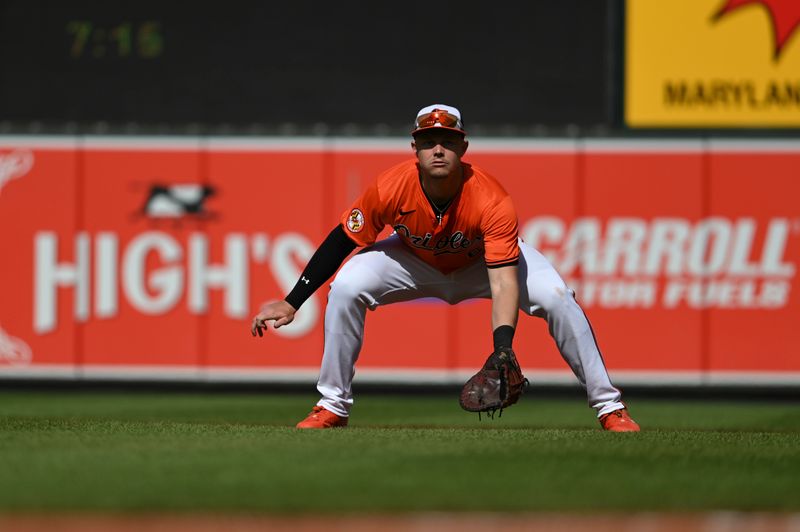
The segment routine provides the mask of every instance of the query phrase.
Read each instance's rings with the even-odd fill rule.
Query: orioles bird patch
[[[347,227],[351,232],[356,233],[360,232],[364,226],[364,216],[362,212],[358,209],[353,209],[350,214],[347,220]]]

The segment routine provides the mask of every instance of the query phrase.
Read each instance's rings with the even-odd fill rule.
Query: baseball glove
[[[481,369],[466,382],[461,391],[459,403],[463,409],[472,412],[485,412],[492,418],[497,410],[502,416],[502,410],[517,402],[528,382],[522,373],[513,350],[509,348],[499,348],[490,355]]]

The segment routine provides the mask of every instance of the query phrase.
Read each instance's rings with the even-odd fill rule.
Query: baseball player
[[[543,255],[519,239],[517,216],[511,198],[498,181],[484,170],[461,160],[469,147],[460,111],[452,106],[437,104],[420,109],[416,117],[411,146],[416,157],[383,172],[355,201],[313,255],[297,283],[285,299],[266,304],[252,320],[251,334],[261,336],[271,320],[275,329],[291,323],[298,308],[331,277],[354,249],[361,248],[340,270],[330,288],[324,323],[324,349],[317,389],[323,396],[297,428],[329,428],[346,426],[353,403],[351,385],[363,339],[366,310],[393,303],[434,296],[453,305],[470,298],[490,298],[494,349],[511,348],[520,309],[528,315],[545,318],[559,351],[586,390],[590,406],[596,410],[602,428],[612,431],[639,431],[639,427],[628,415],[619,390],[612,385],[587,318],[563,280]],[[381,242],[375,239],[387,224],[395,231]]]

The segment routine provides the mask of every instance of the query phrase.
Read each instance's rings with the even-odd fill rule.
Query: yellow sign
[[[625,59],[625,122],[632,127],[800,127],[800,0],[626,0]]]

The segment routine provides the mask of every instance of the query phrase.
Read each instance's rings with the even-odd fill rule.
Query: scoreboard
[[[614,81],[609,64],[609,2],[499,3],[489,9],[459,2],[439,2],[435,10],[397,3],[371,2],[261,2],[237,0],[209,3],[77,0],[69,2],[34,0],[5,0],[0,6],[0,120],[10,121],[143,123],[270,124],[386,125],[405,129],[419,107],[439,101],[462,107],[469,125],[591,125],[609,122]]]

